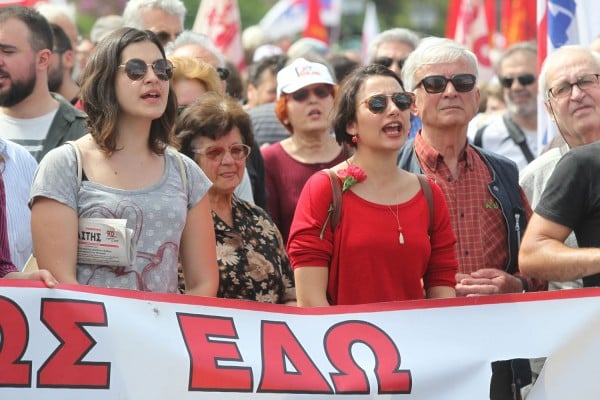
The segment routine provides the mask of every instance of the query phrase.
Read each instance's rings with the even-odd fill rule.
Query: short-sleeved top
[[[430,238],[428,234],[430,216],[428,203],[422,191],[404,203],[388,206],[367,201],[350,190],[342,194],[340,221],[333,232],[327,222],[327,211],[332,201],[331,183],[327,174],[321,172],[313,175],[306,184],[299,199],[287,246],[287,250],[293,268],[329,267],[327,294],[330,305],[341,305],[424,299],[424,289],[439,286],[454,287],[458,264],[454,249],[456,239],[452,230],[445,200],[440,188],[430,180],[433,197],[434,219]],[[402,229],[404,243],[400,243],[398,224]],[[321,230],[325,234],[320,238]]]
[[[189,209],[198,203],[207,192],[211,185],[210,181],[194,161],[170,148],[165,151],[165,167],[163,175],[158,182],[146,188],[135,190],[125,190],[108,187],[85,179],[79,184],[77,174],[77,162],[74,148],[68,143],[50,151],[42,160],[34,178],[30,198],[30,205],[36,197],[47,197],[75,209],[79,217],[127,219],[127,227],[134,230],[134,241],[137,245],[136,259],[132,266],[114,267],[109,266],[77,264],[77,279],[80,284],[113,288],[121,288],[157,292],[178,293],[177,269],[179,254],[179,245]],[[185,171],[187,194],[184,190],[183,173],[180,162],[176,157],[181,157]]]
[[[293,275],[280,233],[275,224],[264,210],[234,196],[232,205],[233,217],[233,228],[212,211],[217,245],[217,258],[220,274],[218,297],[242,299],[270,303],[282,303],[295,299],[295,293]]]
[[[544,190],[541,198],[535,209],[536,213],[554,222],[570,228],[574,231],[579,247],[600,247],[600,182],[597,172],[600,168],[600,159],[598,155],[600,151],[600,143],[594,143],[573,149],[566,153],[558,163]],[[600,286],[600,273],[583,278],[584,286]]]

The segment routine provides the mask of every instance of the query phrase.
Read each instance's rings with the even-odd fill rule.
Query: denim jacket
[[[488,189],[491,195],[500,205],[508,235],[508,257],[505,271],[511,274],[518,272],[518,252],[522,236],[527,224],[526,208],[523,203],[520,194],[521,192],[518,179],[519,173],[515,163],[504,157],[475,146],[471,146],[486,164],[492,177],[492,181],[488,185]],[[400,152],[398,164],[401,168],[414,173],[424,173],[415,154],[413,139],[407,141]]]

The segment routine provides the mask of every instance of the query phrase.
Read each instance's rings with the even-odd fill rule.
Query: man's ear
[[[62,60],[66,70],[71,71],[74,67],[76,61],[75,52],[72,50],[66,50],[62,55]]]
[[[52,52],[48,49],[42,49],[44,50],[40,50],[37,54],[37,67],[39,68],[47,71],[50,65],[50,61],[52,54]]]

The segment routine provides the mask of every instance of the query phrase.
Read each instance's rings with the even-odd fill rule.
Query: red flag
[[[308,0],[308,12],[307,23],[302,35],[302,37],[306,38],[310,38],[317,39],[325,43],[329,44],[328,32],[321,20],[320,14],[321,10],[320,0]]]
[[[493,74],[490,54],[493,31],[490,30],[490,25],[488,21],[489,15],[489,10],[483,0],[453,0],[449,12],[450,19],[454,14],[455,18],[454,26],[449,27],[448,33],[453,33],[449,36],[475,53],[479,63],[480,71],[480,75],[483,80],[489,79]]]
[[[502,11],[502,32],[506,42],[507,47],[514,43],[536,39],[536,3],[528,0],[507,0],[503,2]]]
[[[240,71],[245,69],[244,60],[244,53],[241,41],[241,23],[239,10],[237,0],[202,0],[192,30],[196,32],[205,34],[212,39],[214,45],[220,50],[227,60],[236,65]]]

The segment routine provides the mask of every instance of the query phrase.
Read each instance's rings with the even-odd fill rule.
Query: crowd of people
[[[0,277],[41,280],[51,287],[63,283],[219,297],[311,307],[462,296],[474,296],[600,285],[599,203],[595,169],[600,126],[600,54],[585,46],[566,46],[548,56],[538,74],[536,42],[512,44],[497,61],[494,79],[481,83],[476,55],[451,39],[420,36],[405,28],[384,30],[370,45],[366,63],[351,54],[333,54],[325,44],[301,38],[292,44],[261,39],[246,46],[248,69],[239,72],[206,36],[184,29],[185,6],[178,0],[128,0],[122,14],[98,18],[88,39],[79,38],[72,8],[48,4],[36,8],[0,7]],[[122,219],[132,234],[125,247],[133,256],[128,264],[98,265],[78,253],[80,224],[91,219],[110,224]],[[558,133],[555,139],[542,149],[537,123],[539,93]],[[34,257],[39,269],[24,268]]]

